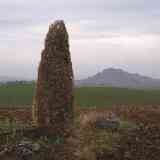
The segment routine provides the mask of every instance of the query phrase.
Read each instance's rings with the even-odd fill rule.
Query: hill
[[[75,83],[76,86],[108,86],[117,87],[134,88],[160,88],[160,79],[155,79],[145,76],[141,76],[143,75],[137,74],[129,73],[121,69],[107,68],[109,69],[104,69],[103,71],[98,73],[95,75],[82,80],[76,80]]]

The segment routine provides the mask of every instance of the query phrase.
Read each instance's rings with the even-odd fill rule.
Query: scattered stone
[[[27,145],[24,145],[20,144],[18,145],[17,145],[16,149],[15,147],[16,154],[19,159],[20,160],[30,160],[32,158],[33,152],[31,148]]]
[[[38,143],[32,142],[31,140],[24,138],[26,139],[21,140],[18,144],[11,145],[7,145],[1,146],[0,153],[0,159],[4,157],[6,158],[9,157],[16,157],[14,158],[12,159],[23,160],[30,160],[35,159],[32,157],[34,157],[41,153],[42,151],[43,153],[44,148]]]
[[[119,155],[119,160],[159,160],[160,154],[160,129],[159,125],[155,124],[149,125],[141,124],[136,128],[132,128],[134,129],[130,130],[122,135],[120,139],[119,145],[118,145],[116,154]]]
[[[29,139],[25,138],[24,139],[20,141],[19,145],[22,146],[26,146],[30,148],[32,147],[32,143]]]
[[[0,151],[0,158],[4,156],[6,154],[11,151],[11,149],[7,147],[4,147],[4,149]]]
[[[41,147],[40,144],[36,143],[35,143],[33,144],[32,145],[32,149],[34,152],[38,152],[39,151]]]
[[[120,126],[120,122],[116,120],[105,119],[103,118],[99,118],[97,119],[95,125],[96,123],[96,128],[101,129],[109,129],[114,131],[117,130]]]

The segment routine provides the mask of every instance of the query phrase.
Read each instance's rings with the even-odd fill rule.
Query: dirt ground
[[[138,160],[142,159],[147,160],[159,160],[160,154],[160,106],[139,106],[141,107],[133,106],[123,106],[119,107],[115,106],[108,108],[88,108],[84,109],[77,107],[75,110],[75,126],[73,126],[73,135],[68,141],[74,154],[77,160],[108,160],[106,159],[115,160]],[[120,129],[117,131],[111,131],[100,129],[95,128],[95,122],[98,117],[106,117],[112,119],[117,119],[122,122]],[[1,109],[0,112],[0,117],[7,118],[5,117],[10,117],[26,122],[31,121],[31,109],[18,109],[13,111]],[[3,157],[3,160],[18,160],[15,158],[13,154]],[[53,160],[58,154],[58,151],[54,152],[51,156]],[[44,160],[51,160],[49,159],[41,159]]]

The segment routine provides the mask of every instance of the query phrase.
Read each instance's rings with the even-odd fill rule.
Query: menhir
[[[73,119],[73,77],[72,66],[69,48],[68,35],[64,22],[60,20],[50,25],[49,30],[46,37],[44,50],[42,51],[41,60],[38,71],[38,79],[36,87],[35,103],[34,108],[34,119],[39,128],[47,128],[55,133],[53,134],[63,135],[67,134],[67,131],[72,123]]]

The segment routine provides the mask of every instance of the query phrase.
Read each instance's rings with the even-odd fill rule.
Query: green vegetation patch
[[[75,98],[75,103],[77,106],[84,107],[107,107],[115,105],[130,105],[128,106],[134,105],[138,106],[143,105],[160,105],[160,90],[144,90],[120,88],[108,87],[78,87],[80,88],[75,88],[74,92]],[[8,107],[16,106],[16,107],[20,106],[31,105],[33,101],[33,98],[35,86],[34,83],[20,83],[16,82],[18,83],[12,83],[0,85],[0,106],[3,107],[7,106]]]
[[[7,106],[8,107],[17,106],[17,107],[21,105],[31,105],[33,100],[31,99],[33,99],[34,89],[34,84],[32,83],[27,84],[26,82],[26,84],[16,83],[10,83],[8,84],[4,84],[0,86],[0,106],[3,107]]]
[[[83,87],[79,88],[76,88],[75,91],[76,104],[80,106],[87,107],[91,107],[95,106],[102,107],[117,105],[158,105],[160,104],[160,100],[159,98],[160,94],[160,90],[144,90],[132,89],[122,88],[104,87]]]

